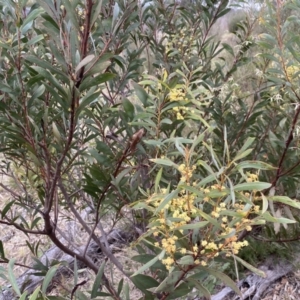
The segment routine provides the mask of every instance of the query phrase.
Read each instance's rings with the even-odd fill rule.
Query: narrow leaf
[[[12,200],[14,201],[9,202],[4,208],[1,213],[2,220],[4,218],[6,214],[14,203],[16,201]]]
[[[295,200],[288,198],[290,197],[282,196],[272,196],[267,198],[271,201],[278,202],[294,207],[298,209],[300,209],[300,202],[297,201],[299,200]]]
[[[120,12],[120,10],[119,5],[116,1],[113,9],[113,14],[112,25],[114,25],[114,23],[115,23],[118,16]]]
[[[134,88],[135,92],[137,96],[144,106],[145,108],[147,104],[147,102],[148,96],[144,89],[138,84],[134,82],[132,84]]]
[[[99,269],[98,273],[96,277],[92,288],[91,297],[92,299],[96,297],[97,297],[98,290],[100,287],[102,282],[102,278],[104,273],[104,270],[106,261],[104,260],[101,265]]]
[[[194,260],[192,255],[186,255],[182,257],[176,262],[180,265],[192,265],[194,264]]]
[[[0,256],[2,259],[6,259],[4,249],[2,240],[0,240]]]
[[[244,183],[236,185],[234,188],[235,191],[255,190],[260,191],[268,188],[272,185],[270,183],[264,182],[250,182],[248,183]]]
[[[200,216],[201,216],[212,224],[217,228],[221,228],[221,224],[218,222],[219,221],[211,217],[200,209],[197,210],[197,211]]]
[[[138,274],[138,275],[131,277],[131,279],[135,286],[144,293],[148,291],[146,290],[155,287],[157,287],[159,284],[155,279],[149,276],[142,274]]]
[[[263,202],[262,205],[262,209],[261,213],[263,214],[267,211],[268,207],[268,200],[264,194],[262,193],[261,192],[262,202]]]
[[[154,163],[163,165],[168,166],[172,166],[177,168],[178,166],[172,161],[169,159],[166,158],[162,159],[150,159],[150,161],[154,162]]]
[[[270,165],[266,163],[258,161],[242,161],[234,168],[239,169],[245,169],[250,168],[255,169],[268,170],[272,170],[277,169],[277,168]]]
[[[245,152],[240,153],[239,152],[235,158],[234,158],[232,162],[234,162],[243,158],[249,155],[253,150],[254,149],[248,149],[244,151]]]
[[[237,294],[241,296],[241,293],[236,284],[230,277],[223,273],[219,271],[209,268],[205,268],[203,267],[208,273],[219,279],[229,287],[233,289]]]
[[[160,168],[160,169],[156,176],[155,181],[155,193],[157,193],[158,189],[162,174],[163,168]]]
[[[36,300],[40,291],[40,287],[37,287],[36,289],[32,294],[29,299],[30,300]]]
[[[262,271],[254,267],[239,257],[234,255],[235,254],[232,254],[234,258],[242,264],[248,269],[259,276],[264,277],[262,278],[266,278],[266,274]]]
[[[164,249],[161,253],[145,264],[132,275],[131,277],[133,277],[143,272],[148,269],[152,266],[160,259],[165,256],[165,251]]]
[[[207,300],[211,300],[211,294],[209,292],[200,282],[193,278],[187,278],[188,283],[189,282],[192,282],[196,289],[202,293],[202,294],[206,299]]]
[[[173,291],[174,289],[174,283],[175,285],[182,276],[183,272],[184,271],[175,271],[171,273],[161,282],[161,284],[156,288],[154,289],[155,293],[161,292],[162,291],[166,292]]]
[[[76,73],[83,67],[92,61],[95,57],[95,55],[93,54],[86,56],[77,66],[75,70],[75,74]]]
[[[15,259],[11,259],[8,264],[8,277],[10,282],[12,286],[14,291],[15,291],[18,296],[21,296],[21,293],[17,283],[16,279],[14,275],[13,269],[15,261]]]
[[[155,214],[163,209],[164,209],[164,208],[172,199],[178,195],[179,190],[177,189],[173,191],[167,195],[166,195],[164,199],[159,205],[156,209],[154,213]]]
[[[42,292],[45,293],[46,293],[47,289],[59,266],[60,265],[54,265],[56,266],[52,266],[48,271],[43,281],[42,286]]]
[[[201,221],[199,222],[194,223],[190,224],[186,224],[178,227],[175,227],[179,230],[193,229],[197,229],[201,228],[205,226],[210,222],[206,221]]]

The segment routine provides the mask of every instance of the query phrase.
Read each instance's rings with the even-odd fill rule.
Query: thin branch
[[[21,231],[26,234],[30,234],[43,235],[47,235],[47,233],[43,230],[44,231],[40,230],[33,230],[27,229],[16,223],[7,221],[0,220],[0,224],[4,224],[9,226],[13,226],[17,229]]]
[[[33,270],[35,269],[31,267],[20,263],[15,262],[14,265],[18,266],[32,270]],[[9,262],[8,258],[7,260],[0,259],[0,263],[6,264],[10,263]]]
[[[72,300],[75,293],[79,286],[81,286],[87,283],[89,281],[85,280],[81,282],[77,284],[76,284],[72,290],[71,295],[71,300]]]
[[[272,240],[260,238],[251,234],[250,236],[255,239],[263,242],[268,242],[268,243],[272,242],[277,243],[282,243],[296,241],[300,240],[300,236],[296,237],[297,238],[286,239]]]
[[[79,254],[79,251],[76,252],[72,250],[68,247],[63,244],[57,237],[54,230],[51,230],[51,231],[47,233],[52,242],[60,249],[67,254],[75,258],[75,257],[79,259],[82,262],[96,274],[98,273],[98,268],[90,258]],[[115,299],[121,300],[114,288],[111,285],[105,274],[103,274],[102,279],[104,283],[105,286]],[[50,216],[45,214],[44,218],[45,224],[45,228],[50,228],[52,229]]]
[[[280,173],[280,177],[281,177],[289,173],[293,170],[298,166],[300,165],[300,160],[291,167],[287,170],[283,172]]]
[[[97,237],[94,232],[95,229],[91,230],[75,208],[69,196],[68,195],[66,190],[61,181],[60,180],[59,185],[59,186],[71,210],[76,218],[86,231],[89,235],[89,238],[84,251],[83,252],[82,256],[86,258],[86,252],[92,238],[100,248],[103,253],[110,259],[123,274],[127,277],[128,277],[124,271],[122,266],[110,250],[109,247],[105,247]],[[105,240],[105,233],[104,235],[103,234]],[[97,221],[96,225],[99,222]]]
[[[86,5],[85,12],[86,12],[85,19],[84,30],[83,34],[83,38],[80,49],[81,59],[84,59],[86,56],[88,52],[88,41],[90,34],[91,19],[92,9],[94,4],[92,0],[88,0],[86,1]],[[82,81],[84,76],[84,72],[85,68],[83,67],[82,67],[77,78],[76,87],[77,89],[80,85]]]
[[[276,186],[277,182],[279,179],[281,177],[286,174],[286,172],[282,172],[282,166],[286,155],[291,143],[293,139],[293,133],[297,122],[299,117],[300,111],[300,105],[299,105],[294,116],[290,130],[289,134],[285,143],[285,147],[283,151],[278,164],[278,168],[275,176],[271,183],[271,187],[268,190],[275,186]]]
[[[20,196],[20,195],[16,193],[12,190],[6,186],[4,184],[0,183],[0,187],[1,187],[11,194],[12,195],[17,198],[21,197]]]

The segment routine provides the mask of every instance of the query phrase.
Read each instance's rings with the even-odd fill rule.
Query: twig
[[[17,198],[21,197],[20,196],[20,195],[16,193],[12,190],[6,186],[4,184],[0,183],[0,186],[12,195]]]
[[[91,239],[93,239],[100,248],[103,253],[110,259],[123,274],[127,277],[127,276],[124,271],[122,266],[119,261],[118,261],[110,250],[111,249],[105,247],[97,237],[94,232],[94,230],[91,230],[88,226],[84,221],[78,212],[75,208],[70,198],[67,193],[67,192],[61,182],[59,182],[59,186],[71,210],[76,218],[86,231],[89,235],[89,238],[85,248],[82,254],[83,257],[87,257],[86,256],[87,249],[90,243]]]
[[[9,226],[13,226],[17,229],[21,231],[26,234],[31,233],[29,234],[43,235],[47,235],[47,233],[43,230],[33,230],[27,229],[23,227],[16,223],[12,222],[11,222],[0,220],[0,224],[4,224]]]
[[[296,241],[300,240],[300,236],[296,237],[297,238],[286,239],[272,240],[260,238],[251,234],[250,236],[255,239],[263,242],[266,242],[271,243],[269,242],[282,243]]]
[[[81,286],[88,282],[89,281],[85,280],[81,282],[75,285],[76,286],[72,289],[71,296],[71,300],[72,300],[75,293],[79,286]]]
[[[275,177],[274,178],[271,183],[271,187],[267,189],[269,190],[273,187],[275,187],[279,178],[286,174],[290,169],[288,171],[282,172],[282,166],[286,155],[291,143],[293,139],[293,133],[297,122],[299,117],[300,111],[300,105],[299,105],[294,116],[290,130],[289,134],[285,143],[285,147],[279,161]],[[295,167],[297,166],[293,166],[293,168]]]
[[[20,263],[15,262],[14,265],[18,266],[32,270],[35,269],[31,267]],[[8,258],[7,260],[0,259],[0,263],[4,263],[2,264],[6,263],[5,264],[9,263],[9,262]]]

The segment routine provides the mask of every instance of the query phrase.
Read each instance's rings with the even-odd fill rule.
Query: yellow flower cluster
[[[219,207],[215,207],[211,214],[214,218],[219,218],[220,214],[219,213],[224,210],[226,209],[225,206],[224,202],[223,204],[222,202]]]
[[[186,96],[186,94],[182,88],[173,88],[169,93],[169,100],[172,102],[185,101],[187,104],[189,100]],[[171,109],[176,113],[176,119],[179,120],[184,120],[184,117],[189,110],[191,110],[192,113],[194,113],[194,110],[189,107],[180,105],[181,106],[176,106]]]
[[[201,243],[201,244],[204,248],[205,250],[200,251],[203,253],[204,253],[206,249],[207,250],[213,251],[215,250],[217,250],[222,247],[218,247],[214,242],[208,242],[205,240],[204,239]]]
[[[257,200],[261,200],[261,196],[257,193],[253,192],[255,193],[252,193],[252,195],[249,194],[251,193],[247,192],[241,192],[241,195],[246,196],[244,197],[250,198],[250,195],[251,197],[252,202],[254,199],[254,201]],[[248,179],[249,181],[247,182],[253,182],[249,180],[253,180],[253,178],[248,177]]]
[[[178,239],[176,236],[172,236],[172,237],[162,239],[161,243],[163,248],[165,249],[168,254],[174,254],[176,250],[176,246],[175,244]]]
[[[224,198],[228,193],[227,188],[221,179],[219,183],[215,183],[208,186],[199,188],[203,193],[205,205],[210,212],[211,217],[221,224],[221,228],[216,232],[218,240],[216,244],[216,237],[208,231],[203,231],[203,240],[198,243],[183,247],[179,240],[187,237],[181,235],[186,233],[181,226],[191,224],[196,220],[202,220],[202,207],[203,203],[199,202],[199,194],[190,191],[186,189],[182,189],[178,196],[170,200],[157,215],[154,219],[151,228],[152,228],[154,237],[159,237],[154,246],[164,249],[166,253],[165,257],[161,261],[168,270],[177,262],[177,256],[188,254],[192,255],[195,265],[200,265],[205,266],[213,259],[223,253],[228,256],[239,254],[240,249],[248,245],[247,241],[238,241],[238,232],[245,230],[252,231],[252,220],[248,218],[251,213],[258,213],[260,209],[259,205],[254,205],[248,208],[242,200],[237,199],[234,205],[222,202]],[[181,183],[193,185],[194,190],[198,185],[192,179],[196,166],[189,165],[189,152],[186,148],[186,161],[178,166],[178,170],[181,176]],[[161,194],[152,195],[147,201],[148,204],[157,208],[166,198],[167,190],[162,190]],[[256,192],[249,193],[244,191],[242,199],[246,197],[253,201],[255,197]],[[253,182],[258,180],[258,174],[247,173],[247,178]],[[239,213],[239,215],[227,215],[227,209]]]
[[[245,173],[247,174],[247,180],[245,181],[250,182],[257,182],[258,180],[258,174],[254,174],[249,172]]]
[[[227,188],[223,185],[217,184],[215,184],[208,187],[209,188],[203,189],[205,190],[203,191],[208,193],[212,190],[217,190],[221,191],[226,189]]]
[[[191,179],[193,172],[196,168],[196,166],[194,166],[190,167],[184,164],[181,164],[178,168],[178,170],[181,174],[181,181],[184,182],[189,182],[190,178]]]
[[[171,90],[169,93],[169,97],[170,101],[187,101],[188,99],[186,97],[185,93],[182,89],[176,88],[172,89]]]
[[[192,195],[186,192],[185,192],[178,197],[171,200],[169,204],[165,206],[163,211],[160,211],[157,220],[156,226],[153,226],[152,229],[154,230],[153,235],[156,237],[160,235],[160,234],[165,237],[159,242],[155,242],[155,247],[161,247],[166,250],[167,257],[161,261],[167,267],[165,268],[170,269],[174,262],[174,256],[175,252],[179,250],[183,254],[187,253],[187,249],[183,248],[178,248],[176,244],[178,237],[172,234],[172,232],[175,232],[177,228],[190,222],[191,220],[191,214],[195,214],[197,212],[196,208],[193,203],[194,203],[195,196]],[[164,197],[161,197],[160,200],[156,200],[151,199],[151,198],[147,200],[148,203],[152,201],[152,204],[156,207],[163,201]],[[174,219],[173,221],[170,220],[166,221],[165,214],[165,210],[169,211]],[[182,230],[179,231],[183,232]]]
[[[239,213],[243,213],[243,212],[245,205],[244,204],[236,203],[235,202],[234,207],[235,207],[237,212]]]
[[[189,112],[189,107],[181,106],[175,106],[177,107],[173,107],[173,111],[177,112],[176,113],[176,116],[177,120],[184,120],[184,115],[188,110]]]
[[[191,194],[187,193],[184,194],[177,198],[174,198],[171,202],[170,206],[170,210],[172,213],[172,217],[178,219],[170,225],[170,229],[175,229],[191,221],[191,219],[190,215],[192,214],[196,214],[197,210],[195,206],[194,205],[195,196]]]
[[[183,254],[187,253],[188,249],[178,247],[176,243],[178,239],[172,232],[176,232],[180,226],[190,223],[192,216],[197,213],[197,209],[194,204],[195,199],[195,195],[185,190],[183,190],[177,197],[171,200],[168,204],[164,206],[163,210],[158,213],[155,224],[152,228],[154,237],[156,237],[160,235],[164,237],[160,242],[156,242],[154,246],[165,249],[167,257],[161,260],[168,270],[175,262],[174,253],[178,251]],[[178,169],[181,174],[181,178],[182,182],[189,182],[193,174],[193,172],[196,168],[195,166],[191,167],[185,164],[181,164]],[[153,194],[146,202],[153,205],[154,207],[158,207],[165,198],[165,194],[168,190],[162,190],[162,194],[153,196]],[[166,218],[166,213],[174,219]],[[196,245],[192,248],[195,253],[196,249]],[[178,230],[183,234],[183,230]]]
[[[233,236],[233,237],[226,239],[224,244],[222,248],[222,250],[226,252],[226,256],[231,256],[231,253],[236,254],[234,255],[238,254],[241,249],[242,248],[248,246],[248,242],[246,241],[237,241],[237,236]]]
[[[174,56],[174,54],[178,54],[182,57],[189,59],[190,58],[193,51],[194,46],[196,46],[196,44],[197,40],[194,38],[192,30],[188,28],[183,28],[175,35],[167,36],[168,40],[168,42],[166,46],[166,54]],[[173,51],[170,54],[169,51]]]
[[[259,17],[258,21],[259,23],[259,25],[264,25],[266,22],[264,18],[263,17]]]
[[[154,207],[158,207],[161,202],[162,197],[166,194],[167,191],[165,189],[161,194],[153,193],[146,201],[146,203],[153,205]]]
[[[217,184],[213,184],[215,185],[212,185],[208,187],[204,188],[200,188],[201,192],[202,190],[205,195],[205,196],[203,199],[205,202],[208,202],[210,199],[209,195],[207,195],[205,194],[209,194],[212,190],[216,190],[221,191],[225,190],[227,188],[223,185]]]
[[[235,225],[237,231],[242,231],[240,230],[247,229],[245,230],[250,231],[252,230],[252,226],[249,224],[251,224],[251,220],[247,219],[248,218],[244,218],[240,221],[242,222],[237,222]]]
[[[255,213],[259,213],[260,209],[261,208],[257,205],[256,204],[253,208],[253,212]]]
[[[167,258],[163,259],[162,258],[162,263],[165,265],[168,270],[170,269],[174,262],[174,259],[172,257],[168,256]]]
[[[76,11],[78,15],[78,16],[82,17],[80,16],[85,16],[86,15],[86,11],[81,8],[79,10],[77,7]]]
[[[298,66],[292,65],[286,68],[286,73],[289,81],[292,81],[294,79],[294,75],[298,72],[300,71],[300,68]]]

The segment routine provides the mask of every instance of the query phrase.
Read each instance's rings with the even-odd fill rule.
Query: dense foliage
[[[211,278],[219,279],[240,293],[232,279],[225,274],[226,262],[234,262],[237,278],[240,264],[264,277],[263,272],[250,265],[246,255],[241,258],[239,253],[248,246],[253,228],[270,228],[274,239],[283,226],[286,241],[295,239],[299,220],[294,213],[300,206],[297,197],[300,166],[299,153],[299,63],[300,59],[299,38],[292,32],[297,25],[300,8],[300,1],[286,1],[261,5],[259,11],[239,7],[236,1],[231,8],[228,1],[137,1],[48,0],[32,2],[1,0],[0,73],[0,126],[1,174],[10,180],[0,183],[3,190],[10,195],[5,203],[1,203],[0,225],[13,226],[27,236],[47,236],[52,243],[94,272],[96,276],[94,284],[86,290],[78,285],[78,269],[74,263],[74,285],[69,287],[72,293],[64,297],[47,296],[47,288],[61,262],[55,260],[47,265],[37,263],[34,268],[45,279],[29,299],[108,299],[132,299],[128,287],[134,285],[141,291],[141,299],[171,299],[204,296],[209,299],[214,290]],[[127,225],[134,228],[132,248],[139,253],[130,259],[143,264],[137,271],[128,273],[102,237],[107,236],[103,226],[108,218],[113,226],[120,220],[128,219]],[[5,242],[0,241],[1,277],[11,282],[15,294],[26,300],[26,286],[18,286],[13,271],[13,265],[18,263],[5,252]],[[105,261],[100,264],[86,253],[92,240],[125,278],[117,285],[105,270]],[[88,238],[79,242],[65,234],[60,220],[65,219],[77,222]],[[28,240],[27,245],[38,263],[41,254],[40,245]],[[94,216],[88,223],[82,214],[87,211]],[[238,15],[226,24],[226,13]],[[229,29],[222,34],[218,31],[224,27]]]

